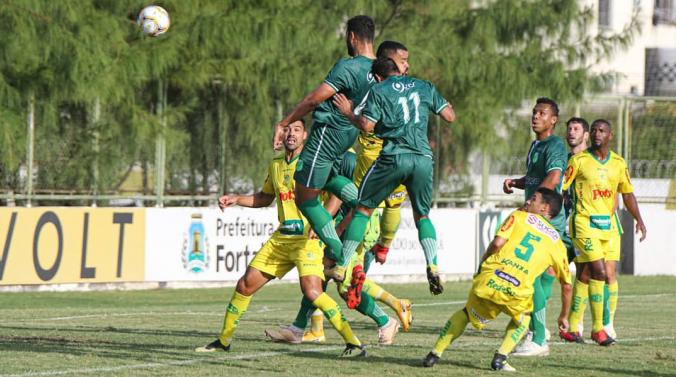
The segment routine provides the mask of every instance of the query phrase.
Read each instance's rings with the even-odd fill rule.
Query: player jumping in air
[[[283,128],[314,110],[313,114],[314,122],[309,138],[303,151],[294,177],[296,181],[295,196],[296,204],[320,239],[326,244],[328,256],[342,266],[346,264],[341,254],[342,243],[335,230],[332,216],[320,203],[319,196],[322,190],[328,191],[339,197],[342,201],[354,207],[357,200],[357,189],[351,179],[335,173],[335,165],[355,142],[358,132],[342,114],[332,105],[331,98],[337,93],[341,93],[351,100],[359,102],[375,82],[371,72],[371,66],[374,58],[373,43],[376,26],[370,17],[361,15],[347,20],[346,37],[347,47],[350,58],[341,59],[335,64],[322,84],[309,94],[295,107],[293,111],[276,125],[272,146],[277,149],[281,147],[281,138]],[[340,282],[344,279],[345,268],[330,270],[331,276]]]
[[[428,216],[432,199],[433,157],[427,138],[428,118],[430,112],[440,115],[446,122],[454,122],[455,116],[452,106],[442,97],[431,83],[402,75],[394,61],[388,58],[380,58],[373,64],[373,73],[380,82],[374,86],[353,113],[350,101],[344,95],[335,95],[334,102],[356,127],[365,132],[375,132],[376,136],[383,139],[383,147],[378,158],[369,169],[360,186],[358,205],[344,236],[343,257],[351,257],[363,238],[366,226],[374,209],[400,185],[404,184],[411,199],[416,226],[427,263],[427,271],[431,293],[440,294],[443,290],[438,273],[435,229]],[[359,302],[361,295],[359,283],[353,280],[352,289],[348,290],[347,302],[349,306]]]
[[[218,338],[205,346],[196,348],[197,352],[229,351],[234,333],[254,294],[273,278],[282,278],[287,272],[296,267],[299,273],[301,290],[304,296],[320,309],[343,338],[346,344],[342,357],[365,356],[366,352],[345,318],[336,302],[322,290],[323,270],[323,250],[319,240],[308,238],[309,226],[289,194],[294,192],[295,183],[292,177],[298,163],[304,140],[307,135],[303,121],[296,121],[284,127],[284,155],[274,159],[270,165],[267,178],[261,191],[253,195],[243,196],[228,194],[218,199],[221,210],[233,205],[256,208],[269,206],[276,198],[280,226],[259,251],[246,270],[244,276],[240,278],[226,311],[222,330]]]
[[[479,272],[475,275],[470,293],[465,307],[452,315],[446,323],[433,349],[423,360],[423,367],[432,367],[437,363],[447,347],[463,333],[469,322],[479,330],[501,313],[507,314],[511,319],[506,329],[502,344],[494,355],[491,365],[493,370],[515,371],[513,367],[507,363],[507,357],[524,335],[530,321],[533,308],[533,286],[536,278],[551,266],[562,286],[562,308],[558,321],[560,330],[568,330],[567,318],[572,288],[565,247],[561,241],[560,235],[550,222],[560,212],[562,205],[562,197],[557,192],[541,186],[526,203],[525,210],[516,210],[504,222],[483,256]]]

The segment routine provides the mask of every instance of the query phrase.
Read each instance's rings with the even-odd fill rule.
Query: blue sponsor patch
[[[520,281],[516,278],[508,274],[501,270],[495,270],[494,272],[496,276],[508,282],[517,287],[520,286]]]

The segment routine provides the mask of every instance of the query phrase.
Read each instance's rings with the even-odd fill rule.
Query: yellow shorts
[[[296,267],[300,277],[305,276],[317,276],[324,280],[323,267],[323,249],[320,245],[320,241],[316,239],[312,240],[302,239],[294,241],[286,240],[282,240],[273,236],[261,248],[249,265],[258,270],[278,278],[281,278],[292,269]]]
[[[358,187],[372,165],[379,155],[372,152],[367,152],[357,154],[356,166],[353,175],[353,180],[356,186]],[[405,201],[406,195],[406,187],[403,185],[399,185],[380,206],[381,207],[385,206],[389,208],[401,206],[401,204]]]
[[[621,235],[617,232],[613,232],[613,233],[608,241],[608,246],[606,252],[605,257],[604,257],[606,261],[619,261],[621,252]]]
[[[480,330],[484,328],[488,322],[495,319],[500,313],[504,313],[510,317],[517,325],[521,324],[525,317],[533,309],[528,307],[533,305],[520,305],[514,306],[499,304],[484,298],[479,297],[471,290],[465,308],[467,312],[470,322],[476,329]],[[529,303],[532,303],[532,300],[525,300]]]
[[[573,245],[576,250],[577,256],[575,259],[576,262],[583,263],[592,262],[603,259],[608,252],[610,241],[608,240],[603,240],[595,238],[572,238]]]

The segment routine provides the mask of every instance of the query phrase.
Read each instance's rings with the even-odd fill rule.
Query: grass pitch
[[[344,310],[358,335],[368,346],[369,358],[356,360],[337,360],[343,346],[339,336],[326,322],[327,344],[286,345],[264,341],[264,328],[290,323],[294,317],[300,298],[297,284],[279,284],[264,288],[253,300],[237,331],[231,353],[197,354],[192,349],[213,340],[220,329],[224,310],[233,288],[111,292],[27,293],[0,293],[0,376],[108,375],[114,376],[143,375],[182,376],[224,375],[244,376],[265,375],[299,376],[378,375],[382,376],[493,375],[488,367],[494,351],[500,344],[507,317],[500,317],[481,333],[469,327],[463,336],[448,349],[439,364],[430,370],[419,366],[450,314],[462,306],[470,286],[469,282],[447,283],[444,295],[433,297],[428,293],[426,284],[385,285],[394,295],[414,300],[414,321],[410,333],[399,333],[394,346],[377,347],[377,331],[372,322],[353,311]],[[676,376],[676,327],[672,324],[676,309],[676,277],[636,277],[622,276],[620,280],[620,302],[615,325],[619,338],[617,346],[604,348],[591,344],[564,344],[554,338],[551,343],[551,355],[543,358],[511,358],[510,363],[523,375],[550,376]],[[548,326],[554,335],[559,307],[558,292],[555,288],[549,307]],[[588,312],[585,321],[587,339],[591,324]],[[335,289],[329,293],[336,299]]]

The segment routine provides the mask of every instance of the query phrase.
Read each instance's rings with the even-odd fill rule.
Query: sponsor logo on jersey
[[[187,233],[184,233],[184,237],[181,258],[184,269],[193,273],[200,273],[206,271],[209,265],[208,244],[208,239],[205,233],[205,229],[202,220],[202,215],[198,213],[191,216],[192,220]]]
[[[515,292],[513,291],[511,287],[502,285],[497,282],[493,279],[489,279],[489,280],[486,285],[488,287],[495,290],[495,291],[504,293],[509,296],[513,296],[512,297],[516,296]]]
[[[557,241],[560,237],[557,231],[549,225],[544,222],[534,214],[529,214],[527,219],[527,223],[529,224],[539,231],[547,236],[554,241]]]
[[[496,276],[508,282],[517,287],[520,286],[520,281],[515,277],[501,270],[495,270],[494,273]]]
[[[597,200],[599,198],[605,199],[613,197],[612,196],[612,191],[609,189],[603,189],[605,190],[597,189],[593,189],[592,192],[592,198],[593,200]]]
[[[294,191],[288,191],[286,192],[280,191],[279,196],[279,200],[283,201],[282,202],[291,200],[295,200],[295,195]]]
[[[603,230],[609,230],[611,227],[611,220],[610,216],[602,215],[590,215],[590,228],[593,228]]]
[[[500,264],[507,266],[512,267],[520,271],[525,274],[529,274],[529,270],[527,268],[520,264],[508,258],[503,258],[500,262]]]
[[[392,88],[396,91],[401,93],[407,90],[411,89],[415,87],[415,83],[413,82],[407,84],[403,84],[399,82],[396,82],[392,84]]]
[[[570,165],[569,165],[566,170],[564,176],[564,180],[567,184],[569,182],[572,176],[573,171],[573,167]]]
[[[373,83],[375,82],[375,78],[371,71],[370,70],[367,74],[366,78],[368,83]]]

